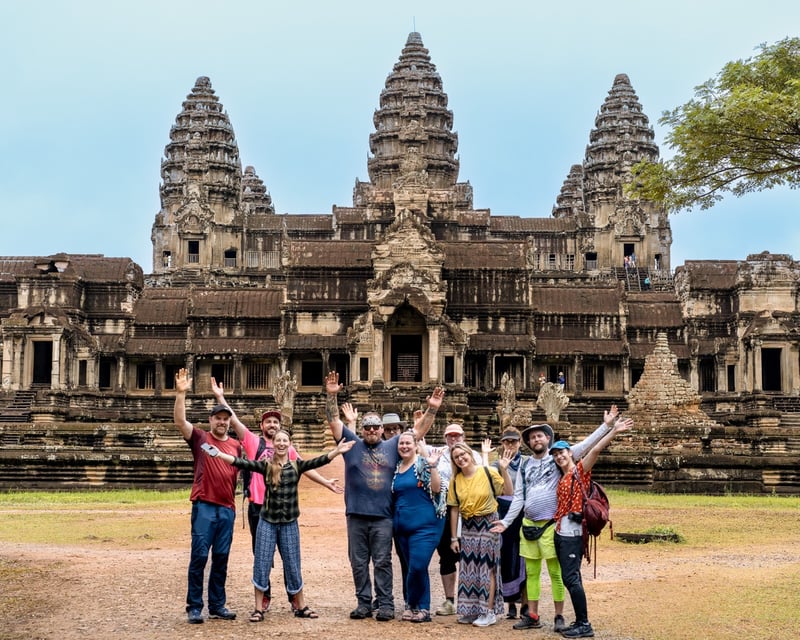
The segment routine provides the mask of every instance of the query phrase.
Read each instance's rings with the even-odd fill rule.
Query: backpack
[[[611,536],[613,540],[613,524],[610,519],[610,504],[604,488],[598,483],[592,480],[588,490],[584,489],[583,483],[578,480],[582,495],[583,554],[589,564],[594,557],[594,575],[596,579],[596,570],[597,538],[608,523]],[[577,467],[573,470],[571,494],[577,477]]]
[[[243,492],[243,498],[250,498],[250,487],[252,472],[248,470],[242,470],[241,473]],[[258,460],[266,449],[266,442],[264,438],[260,436],[259,441],[259,445],[254,460]]]

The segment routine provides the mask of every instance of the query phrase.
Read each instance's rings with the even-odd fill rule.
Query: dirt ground
[[[239,614],[236,621],[207,620],[203,625],[188,625],[184,610],[189,543],[189,503],[173,506],[139,515],[134,507],[120,509],[117,517],[130,519],[130,526],[141,532],[132,548],[123,548],[113,540],[99,540],[88,531],[84,544],[72,546],[0,542],[0,563],[5,563],[5,584],[0,584],[0,640],[123,638],[127,640],[149,640],[166,638],[221,639],[264,635],[279,638],[325,638],[340,640],[379,635],[385,640],[423,635],[433,638],[505,638],[509,633],[547,638],[558,637],[551,630],[553,614],[548,578],[543,578],[542,613],[545,629],[512,633],[512,621],[501,619],[496,626],[480,630],[456,623],[456,617],[436,617],[432,623],[418,626],[403,622],[351,621],[347,614],[356,605],[347,555],[343,498],[304,479],[301,485],[301,533],[306,600],[321,615],[317,620],[295,619],[282,592],[282,571],[278,555],[272,581],[276,597],[264,623],[249,623],[247,617],[253,607],[250,538],[238,513],[228,578],[228,606]],[[592,578],[592,568],[584,566],[584,578],[597,639],[622,640],[664,637],[682,638],[679,619],[674,632],[664,636],[643,622],[663,607],[688,606],[707,585],[723,580],[752,580],[767,565],[772,568],[796,566],[799,554],[782,546],[761,550],[757,560],[746,550],[737,555],[704,556],[700,561],[697,550],[657,545],[624,545],[617,542],[601,541],[597,578]],[[441,600],[442,593],[435,556],[431,569],[434,608]],[[171,533],[154,535],[147,531],[154,518]],[[327,467],[327,475],[342,477],[341,459]],[[396,566],[395,596],[401,593]],[[737,637],[760,637],[757,629],[753,635],[741,634]],[[567,620],[571,621],[571,610],[567,600]],[[677,596],[678,604],[664,601]]]

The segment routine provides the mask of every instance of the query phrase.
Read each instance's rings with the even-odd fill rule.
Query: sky
[[[160,161],[182,103],[199,76],[208,76],[233,125],[244,167],[252,165],[269,190],[278,213],[330,213],[333,205],[351,206],[354,181],[367,179],[368,140],[380,94],[410,32],[418,30],[441,76],[459,138],[460,180],[472,183],[475,206],[499,215],[548,217],[571,165],[582,162],[596,115],[619,72],[627,74],[654,129],[662,157],[671,157],[658,117],[692,98],[694,87],[715,76],[726,62],[755,56],[757,45],[800,34],[800,4],[794,0],[771,0],[760,5],[740,0],[676,0],[666,3],[614,0],[587,2],[407,0],[401,4],[370,1],[181,0],[157,1],[43,0],[37,3],[0,0],[0,221],[0,256],[42,256],[62,252],[133,258],[147,274],[152,271],[151,228],[159,208]],[[800,194],[787,188],[729,198],[709,210],[672,215],[672,268],[690,259],[741,259],[764,250],[800,258],[800,226],[793,220]]]

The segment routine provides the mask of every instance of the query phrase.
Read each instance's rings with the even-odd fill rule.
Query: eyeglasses
[[[380,429],[382,425],[379,425],[370,424],[366,425],[362,425],[362,429],[366,431],[376,431]]]

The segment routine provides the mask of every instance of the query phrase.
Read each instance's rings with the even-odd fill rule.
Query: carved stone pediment
[[[175,214],[175,220],[178,230],[183,233],[201,233],[207,230],[208,226],[214,217],[213,211],[202,203],[197,194],[193,194],[178,210]]]
[[[644,236],[646,229],[646,215],[642,208],[636,201],[628,200],[620,202],[615,211],[613,218],[614,232],[617,237],[628,236]]]

